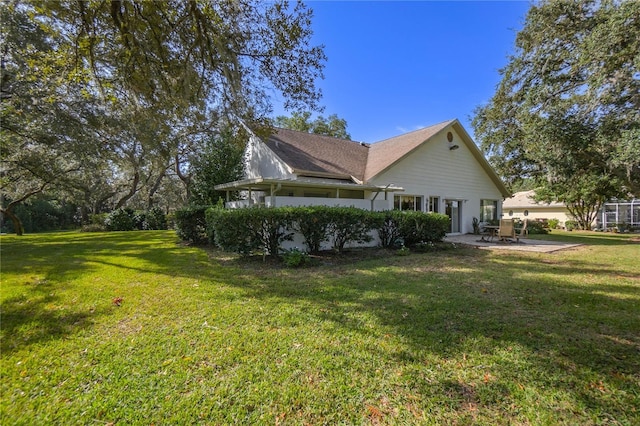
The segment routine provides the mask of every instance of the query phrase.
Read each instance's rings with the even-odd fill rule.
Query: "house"
[[[333,206],[351,206],[379,211],[394,209],[444,213],[451,218],[451,233],[467,233],[473,231],[473,217],[483,220],[496,219],[501,216],[502,200],[511,195],[458,120],[454,119],[372,144],[363,143],[283,129],[279,129],[263,140],[254,135],[249,140],[245,151],[246,157],[245,179],[215,186],[218,191],[244,191],[247,199],[226,203],[231,208],[253,205],[274,206],[324,205]]]
[[[535,220],[541,220],[558,219],[560,226],[564,226],[565,221],[572,220],[572,217],[564,203],[558,202],[544,203],[535,201],[535,190],[515,192],[512,197],[505,199],[503,205],[503,217],[508,218]]]

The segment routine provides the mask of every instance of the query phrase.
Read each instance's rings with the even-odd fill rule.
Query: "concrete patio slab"
[[[530,239],[520,239],[520,242],[498,242],[494,240],[494,242],[482,241],[480,235],[468,234],[456,235],[447,236],[444,241],[454,243],[467,245],[476,247],[480,249],[491,250],[499,250],[522,251],[550,253],[556,251],[579,246],[583,244],[574,244],[550,241],[546,241]]]

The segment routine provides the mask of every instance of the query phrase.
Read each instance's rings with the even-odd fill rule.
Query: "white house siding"
[[[423,202],[428,205],[429,197],[435,196],[440,198],[439,212],[445,213],[445,200],[457,200],[461,209],[461,233],[469,233],[473,231],[472,219],[480,217],[480,200],[484,199],[498,201],[498,218],[501,213],[502,196],[499,190],[476,159],[457,133],[452,128],[448,128],[428,142],[420,146],[413,152],[384,172],[377,176],[368,183],[379,185],[393,184],[405,188],[405,192],[400,195],[415,195],[423,197]],[[454,135],[453,143],[449,143],[446,138],[447,131],[452,131]],[[393,198],[390,194],[388,208],[393,210]],[[449,147],[454,144],[460,147],[450,151]]]
[[[249,179],[260,178],[271,178],[286,179],[294,177],[289,166],[285,163],[256,136],[251,136],[245,149],[245,178]],[[256,204],[260,202],[261,197],[266,195],[262,192],[253,192],[251,195],[251,203]],[[248,198],[248,195],[245,191],[244,196]]]
[[[245,160],[246,164],[245,171],[245,178],[250,179],[262,177],[267,178],[278,178],[285,179],[292,178],[293,175],[289,167],[279,158],[256,136],[251,137],[245,149]]]

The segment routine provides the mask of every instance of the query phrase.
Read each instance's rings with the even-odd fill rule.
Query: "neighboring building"
[[[503,205],[503,217],[521,219],[538,220],[559,219],[559,226],[564,227],[565,222],[573,219],[565,204],[560,202],[544,203],[539,203],[534,200],[535,190],[516,192],[512,197],[504,200]],[[630,201],[618,200],[611,200],[603,205],[592,224],[593,229],[607,230],[624,227],[633,229],[640,227],[640,200],[636,199]]]
[[[252,205],[279,206],[319,205],[338,206],[351,206],[374,210],[414,210],[447,214],[451,219],[451,233],[468,233],[473,231],[472,221],[475,216],[481,220],[497,219],[501,216],[502,200],[510,195],[507,189],[458,120],[452,120],[372,144],[368,144],[278,128],[264,141],[253,135],[246,146],[246,178],[240,181],[216,185],[215,190],[242,191],[248,196],[246,200],[226,203],[228,207],[242,207]]]
[[[534,201],[535,191],[533,190],[514,193],[512,197],[504,200],[503,207],[503,217],[508,218],[535,220],[540,220],[557,219],[562,227],[567,220],[571,220],[571,216],[565,204],[560,202],[544,203]]]

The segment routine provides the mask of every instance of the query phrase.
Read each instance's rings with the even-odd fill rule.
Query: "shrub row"
[[[85,231],[122,231],[145,230],[160,230],[167,229],[167,221],[164,212],[158,208],[154,208],[147,210],[135,210],[128,208],[121,208],[108,213],[95,214],[90,217],[91,224],[81,228]]]
[[[204,243],[206,238],[211,243],[225,250],[247,255],[257,252],[276,255],[283,250],[282,246],[285,241],[292,241],[295,232],[302,236],[307,252],[318,252],[324,243],[330,243],[334,250],[341,252],[350,244],[370,242],[373,238],[371,233],[377,232],[382,247],[390,247],[403,245],[408,246],[442,241],[449,227],[449,219],[446,215],[395,211],[373,212],[351,207],[332,207],[317,206],[311,207],[250,208],[227,210],[220,208],[212,208],[206,209],[202,207],[185,209],[176,212],[176,228],[181,239],[195,243]]]

